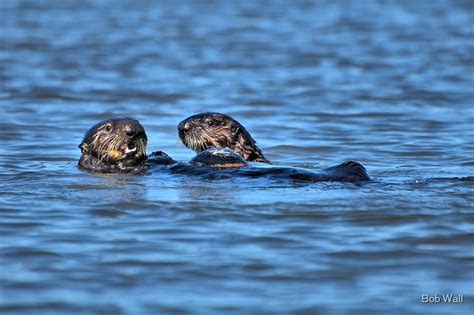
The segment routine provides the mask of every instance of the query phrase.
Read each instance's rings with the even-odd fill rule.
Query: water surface
[[[291,1],[226,3],[215,1],[190,2],[54,1],[33,2],[1,1],[0,10],[0,314],[310,314],[469,314],[474,308],[473,194],[474,182],[473,2],[469,1],[419,1],[375,2]],[[190,160],[194,154],[178,142],[176,124],[187,116],[204,111],[220,111],[235,117],[250,131],[267,157],[276,164],[319,169],[351,159],[364,163],[374,182],[367,184],[318,183],[306,184],[263,178],[207,178],[151,171],[141,176],[88,174],[76,168],[83,133],[99,120],[126,115],[140,120],[149,134],[149,151],[162,150],[179,160]],[[422,304],[421,294],[464,294],[463,304]]]

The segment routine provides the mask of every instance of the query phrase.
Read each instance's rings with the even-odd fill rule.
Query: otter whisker
[[[199,136],[198,139],[199,150],[201,151],[201,152],[206,150],[207,148],[206,144],[205,146],[205,142],[203,138],[204,137]]]
[[[123,143],[124,142],[120,140],[122,139],[116,138],[115,137],[111,144],[111,148],[113,148],[115,150],[119,150],[121,147]]]
[[[145,149],[146,145],[145,141],[143,140],[139,140],[136,145],[137,149],[137,153],[140,155],[146,155]]]
[[[200,146],[199,137],[197,135],[193,134],[193,148],[194,146],[193,150],[198,151],[200,150]]]
[[[192,134],[190,138],[189,136],[189,147],[193,150],[195,151],[198,150],[198,140],[197,140],[195,135],[193,133],[193,136]]]
[[[109,147],[110,144],[113,139],[114,138],[108,138],[102,143],[100,143],[96,151],[99,159],[102,160],[105,158],[107,152],[106,148]],[[104,154],[105,152],[105,156]]]
[[[208,150],[208,146],[206,146],[205,137],[204,139],[203,135],[197,135],[199,147],[199,149],[201,152],[206,150],[207,148]]]
[[[186,147],[193,149],[192,142],[192,138],[190,136],[186,136],[185,138],[184,136],[184,140],[183,142]]]

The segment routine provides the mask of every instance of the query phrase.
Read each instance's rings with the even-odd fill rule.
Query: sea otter
[[[261,162],[271,164],[269,160],[265,157],[248,131],[239,122],[227,115],[214,112],[207,112],[194,115],[187,118],[178,124],[179,136],[185,146],[193,150],[198,153],[202,152],[209,148],[230,148],[245,159],[246,161]]]
[[[115,118],[102,121],[90,128],[86,133],[79,147],[82,154],[78,163],[79,167],[92,172],[105,173],[118,172],[137,173],[146,169],[146,164],[147,160],[151,160],[155,163],[160,164],[169,164],[174,162],[169,156],[162,152],[155,152],[148,158],[146,154],[147,136],[145,131],[139,121],[129,118]]]
[[[89,171],[101,173],[124,172],[132,174],[138,174],[149,169],[154,165],[166,165],[159,171],[168,171],[174,174],[216,176],[220,178],[230,176],[263,177],[298,180],[307,182],[328,181],[345,181],[356,182],[370,180],[363,166],[356,162],[346,162],[337,166],[319,171],[249,162],[230,148],[206,148],[189,162],[177,162],[161,151],[146,155],[147,136],[143,127],[137,120],[126,118],[117,118],[103,121],[95,125],[87,131],[82,142],[79,146],[82,153],[79,162],[79,167]]]
[[[370,180],[365,168],[360,163],[353,161],[347,161],[338,165],[317,171],[284,166],[263,165],[258,163],[248,163],[252,162],[260,162],[271,164],[263,155],[260,149],[256,146],[256,142],[242,125],[230,116],[219,113],[210,112],[197,114],[186,118],[178,124],[178,133],[184,145],[199,154],[191,160],[191,164],[222,169],[235,168],[239,170],[236,174],[254,177],[263,175],[280,177],[306,181],[346,181],[353,182]]]

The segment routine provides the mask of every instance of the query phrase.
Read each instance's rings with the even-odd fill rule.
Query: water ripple
[[[0,1],[0,224],[0,314],[223,314],[391,313],[416,314],[434,313],[463,314],[473,310],[472,204],[474,135],[472,27],[473,11],[470,1],[355,2],[305,1],[261,3],[257,2],[106,2],[8,1]],[[97,121],[117,116],[138,118],[146,128],[149,140],[148,151],[163,150],[179,160],[188,161],[195,155],[178,140],[176,124],[189,115],[208,110],[228,113],[245,125],[267,157],[276,164],[319,169],[353,159],[364,163],[374,181],[363,185],[336,183],[299,183],[271,178],[237,178],[229,173],[206,172],[174,174],[158,167],[140,176],[88,174],[77,169],[78,146],[86,130]],[[420,304],[421,294],[464,294],[464,304]]]

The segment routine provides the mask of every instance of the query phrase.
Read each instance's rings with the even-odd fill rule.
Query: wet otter
[[[78,162],[79,167],[91,171],[101,173],[123,172],[132,173],[138,173],[147,169],[147,166],[154,164],[166,165],[177,163],[172,158],[162,151],[157,151],[152,153],[148,156],[146,155],[147,137],[146,133],[142,125],[136,120],[129,118],[115,118],[102,121],[90,128],[86,133],[79,147],[82,154]],[[189,162],[191,165],[206,166],[222,168],[235,168],[247,165],[240,155],[229,149],[210,149],[204,151]]]
[[[90,171],[103,173],[116,172],[123,172],[136,173],[146,169],[145,161],[150,160],[146,155],[147,136],[143,127],[138,121],[130,118],[116,118],[102,121],[90,128],[86,133],[79,147],[82,154],[78,163],[79,167]],[[150,158],[156,163],[165,164],[172,161],[170,157],[161,152],[155,152]]]
[[[199,175],[211,178],[228,178],[236,176],[253,177],[263,177],[284,180],[291,180],[305,182],[364,182],[370,180],[365,168],[359,163],[352,161],[348,161],[332,167],[320,170],[313,170],[284,166],[276,166],[267,164],[248,162],[235,152],[228,148],[210,148],[198,154],[188,163],[178,163],[171,165],[170,170],[174,173],[193,175]]]
[[[349,181],[353,182],[370,180],[363,166],[356,162],[346,162],[337,166],[319,171],[315,171],[297,168],[267,165],[268,164],[246,162],[244,158],[229,148],[208,148],[201,152],[188,163],[177,162],[163,152],[159,151],[146,156],[147,137],[144,129],[138,121],[128,118],[119,118],[106,120],[98,123],[87,131],[82,142],[79,146],[82,153],[79,162],[79,167],[90,171],[103,173],[124,172],[135,174],[145,171],[152,165],[170,165],[161,170],[167,170],[175,174],[218,176],[219,178],[227,176],[270,177],[314,182],[319,181]]]
[[[199,153],[213,147],[219,148],[223,148],[227,147],[231,149],[248,161],[261,162],[271,164],[269,160],[265,158],[261,151],[257,146],[255,141],[247,130],[237,121],[229,116],[220,113],[210,112],[198,114],[191,116],[180,122],[178,126],[179,136],[185,146]]]
[[[263,175],[280,177],[306,181],[348,181],[353,182],[370,180],[365,168],[359,162],[347,161],[338,165],[318,171],[290,167],[269,165],[265,167],[258,163],[250,165],[245,161],[271,164],[263,155],[260,149],[256,146],[255,141],[241,124],[229,116],[218,113],[201,113],[187,118],[179,123],[178,127],[179,135],[185,146],[197,152],[199,154],[191,160],[191,164],[216,168],[232,168],[239,169],[236,174],[254,177]]]

